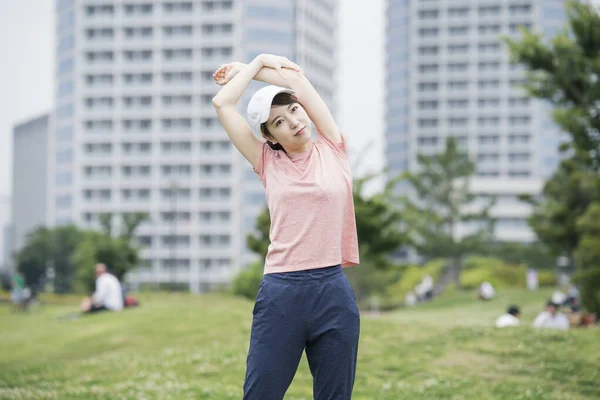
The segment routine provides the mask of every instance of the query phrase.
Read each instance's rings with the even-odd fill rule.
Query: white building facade
[[[536,238],[525,221],[532,208],[517,199],[520,194],[539,195],[545,179],[552,174],[559,162],[558,151],[560,133],[550,121],[549,107],[528,97],[520,85],[526,81],[523,68],[510,65],[507,47],[500,36],[518,37],[520,27],[526,27],[550,36],[556,34],[565,21],[563,1],[551,0],[441,0],[425,1],[389,0],[387,6],[386,50],[386,160],[393,174],[417,168],[417,154],[432,154],[443,151],[447,137],[455,137],[458,143],[476,164],[476,175],[470,184],[481,205],[492,196],[497,196],[497,204],[491,212],[497,220],[495,236],[501,241],[530,242]]]
[[[336,0],[196,0],[192,1],[140,0],[58,0],[57,5],[57,31],[56,108],[52,129],[51,151],[55,154],[48,178],[53,184],[48,199],[49,225],[72,223],[88,228],[98,228],[98,214],[113,213],[116,225],[124,213],[145,212],[151,218],[139,227],[136,236],[142,247],[143,266],[128,276],[131,283],[143,285],[174,285],[199,293],[229,282],[236,272],[256,258],[245,249],[246,234],[252,231],[257,213],[265,206],[264,190],[247,163],[231,145],[215,114],[211,101],[220,88],[212,80],[212,73],[222,64],[236,60],[249,61],[259,53],[282,54],[299,63],[329,104],[334,107],[334,88]]]

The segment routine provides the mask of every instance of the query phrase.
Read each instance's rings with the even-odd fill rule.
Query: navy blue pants
[[[350,400],[355,376],[360,326],[360,318],[353,290],[340,265],[330,267],[294,272],[265,274],[261,282],[253,312],[253,320],[244,386],[244,400],[282,400],[297,370],[303,351],[305,351],[313,378],[314,400]]]

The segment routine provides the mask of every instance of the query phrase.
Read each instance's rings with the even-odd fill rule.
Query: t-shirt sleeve
[[[263,142],[259,156],[255,167],[253,167],[253,171],[257,174],[263,183],[264,185],[264,173],[265,167],[272,154],[271,154],[274,150],[270,148],[270,146],[265,142]]]
[[[332,149],[337,156],[344,160],[348,161],[348,155],[345,138],[342,132],[340,132],[341,140],[339,143],[335,143],[325,135],[318,131],[317,132],[317,142],[323,144]]]

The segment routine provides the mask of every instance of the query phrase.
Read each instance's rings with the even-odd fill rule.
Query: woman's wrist
[[[260,54],[255,57],[249,65],[250,65],[254,64],[260,66],[260,68],[264,67],[264,64],[262,54]]]

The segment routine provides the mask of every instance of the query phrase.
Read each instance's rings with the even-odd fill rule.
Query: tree
[[[580,242],[574,254],[576,262],[576,271],[575,280],[581,287],[581,296],[583,306],[590,312],[600,313],[600,210],[600,202],[596,201],[591,204],[583,215],[577,220],[577,229],[580,235]]]
[[[577,220],[581,217],[592,202],[600,197],[600,181],[597,173],[589,168],[589,163],[582,154],[564,160],[560,163],[559,167],[544,185],[542,198],[538,200],[529,196],[522,196],[523,200],[529,202],[534,208],[528,220],[530,225],[538,237],[553,253],[554,257],[565,255],[572,261],[574,252],[579,245],[580,234],[577,228]]]
[[[553,121],[570,136],[570,141],[562,145],[560,149],[567,158],[544,188],[545,199],[537,208],[531,221],[533,227],[540,239],[551,247],[575,260],[580,282],[582,286],[582,296],[590,307],[598,309],[597,293],[600,289],[600,279],[596,279],[598,260],[592,250],[596,236],[591,218],[596,215],[597,209],[591,208],[599,196],[600,166],[600,66],[600,14],[591,5],[578,2],[569,2],[566,6],[568,23],[564,31],[546,43],[542,35],[524,31],[521,40],[506,39],[513,62],[524,65],[528,71],[528,83],[524,86],[533,97],[546,100],[553,106]]]
[[[454,138],[448,138],[444,152],[431,156],[417,155],[419,167],[417,171],[405,173],[403,177],[413,191],[407,194],[402,201],[404,208],[403,216],[411,236],[411,241],[419,254],[427,259],[442,258],[448,259],[447,275],[443,280],[451,280],[460,288],[460,275],[462,260],[466,254],[479,252],[492,241],[494,222],[488,213],[495,200],[482,207],[473,206],[475,195],[470,192],[469,180],[474,172],[474,165],[465,154],[460,152]],[[469,225],[475,225],[470,232],[459,234],[459,229]]]
[[[98,263],[105,263],[108,268],[119,280],[123,280],[126,273],[139,266],[139,248],[134,242],[134,234],[139,224],[147,218],[146,214],[140,213],[124,214],[121,231],[117,236],[113,236],[112,214],[102,214],[99,219],[103,232],[86,232],[84,238],[76,250],[74,256],[77,272],[76,277],[77,289],[81,291],[90,291],[94,289],[95,277],[94,266]]]
[[[513,62],[524,65],[528,71],[528,82],[525,86],[531,96],[549,101],[554,106],[553,119],[562,130],[570,135],[572,141],[567,145],[588,155],[590,163],[596,171],[600,166],[600,100],[600,15],[592,5],[575,2],[568,2],[565,7],[568,17],[567,28],[548,43],[542,35],[523,30],[521,39],[506,39]]]
[[[81,231],[73,225],[62,226],[51,229],[44,227],[38,227],[28,235],[26,245],[16,256],[18,270],[22,272],[28,285],[38,285],[42,277],[46,275],[47,267],[52,266],[55,272],[54,281],[54,289],[56,293],[68,293],[72,291],[72,285],[74,274],[74,268],[72,260],[72,255],[81,238]]]
[[[25,246],[16,254],[16,264],[17,270],[23,274],[27,285],[38,285],[45,274],[48,262],[51,262],[54,257],[54,247],[52,231],[44,227],[38,227],[27,235]]]

